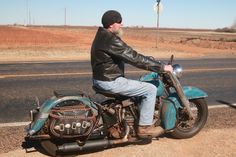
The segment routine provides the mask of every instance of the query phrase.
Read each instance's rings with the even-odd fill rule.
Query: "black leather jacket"
[[[156,72],[160,72],[164,70],[164,65],[151,59],[150,58],[138,53],[130,47],[124,42],[116,35],[101,27],[99,27],[91,48],[91,62],[93,73],[93,79],[104,81],[110,81],[114,80],[119,77],[124,77],[124,63],[127,63],[139,68],[147,70]]]

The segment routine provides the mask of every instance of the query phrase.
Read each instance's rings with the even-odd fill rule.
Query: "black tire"
[[[185,113],[181,111],[179,113],[179,122],[173,132],[170,133],[171,136],[175,138],[181,139],[190,138],[197,134],[204,126],[207,120],[208,116],[208,107],[205,100],[202,98],[200,99],[198,99],[190,100],[190,106],[192,111],[194,115],[194,120],[188,120],[186,113]]]

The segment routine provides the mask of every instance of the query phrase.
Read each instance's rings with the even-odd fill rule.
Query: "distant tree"
[[[236,33],[236,29],[231,27],[232,28],[226,27],[222,28],[218,28],[214,31],[219,32],[225,32],[232,33]]]
[[[233,25],[232,23],[231,29],[236,29],[236,20],[235,18]]]
[[[218,28],[214,31],[218,32],[225,32],[232,33],[236,33],[236,18],[233,23],[230,27]]]

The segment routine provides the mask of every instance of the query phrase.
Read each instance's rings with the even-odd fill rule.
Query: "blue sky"
[[[136,26],[155,27],[157,16],[153,9],[155,0],[81,0],[0,0],[0,24],[25,24],[30,11],[31,24],[32,23],[39,25],[64,25],[64,11],[66,7],[67,19],[67,24],[70,25],[95,26],[100,26],[101,16],[107,10],[113,9],[117,10],[122,14],[124,26]],[[163,10],[160,16],[160,27],[175,28],[208,28],[212,29],[226,27],[230,27],[236,20],[236,0],[166,0],[162,0]],[[27,11],[27,1],[28,1],[28,5],[29,11]]]

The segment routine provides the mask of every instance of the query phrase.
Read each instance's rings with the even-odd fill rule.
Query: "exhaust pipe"
[[[107,148],[112,145],[109,141],[110,140],[95,140],[93,141],[87,141],[84,146],[79,146],[77,142],[72,143],[68,143],[64,144],[63,145],[58,147],[58,151],[61,152],[65,152],[63,153],[70,152],[79,151],[86,150],[90,150],[98,148]]]
[[[94,140],[88,141],[82,146],[78,145],[78,143],[77,142],[69,143],[64,144],[60,146],[58,146],[58,151],[66,153],[75,151],[90,150],[98,148],[107,148],[113,145],[128,142],[128,138],[127,138],[129,134],[130,130],[129,126],[126,123],[126,130],[125,128],[126,133],[124,137],[122,139],[112,140],[103,139],[101,140]]]

